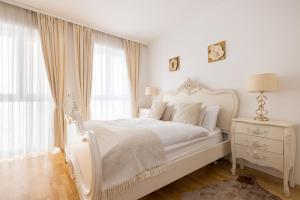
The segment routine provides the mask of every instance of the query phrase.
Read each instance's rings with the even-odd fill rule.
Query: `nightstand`
[[[140,108],[139,111],[139,117],[141,118],[145,118],[148,114],[150,112],[150,108]]]
[[[273,168],[283,173],[283,183],[285,195],[289,196],[289,184],[292,188],[295,186],[294,177],[294,168],[296,149],[296,141],[294,124],[282,121],[259,121],[248,118],[237,118],[233,119],[231,135],[232,163],[232,174],[235,175],[236,171],[236,159],[240,158],[257,165]]]

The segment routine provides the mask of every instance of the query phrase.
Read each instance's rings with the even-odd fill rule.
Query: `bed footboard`
[[[70,166],[72,171],[71,175],[75,180],[78,190],[81,199],[88,200],[100,199],[102,182],[102,174],[100,154],[97,143],[97,141],[93,133],[85,131],[80,131],[75,122],[75,121],[68,119],[69,122],[67,132],[66,146],[65,150],[66,154],[66,160]]]

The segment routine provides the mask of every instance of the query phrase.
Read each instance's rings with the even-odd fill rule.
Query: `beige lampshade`
[[[266,73],[262,74],[256,74],[251,76],[248,81],[248,91],[251,92],[269,92],[278,91],[279,89],[279,82],[277,74],[269,73]]]
[[[145,95],[150,96],[154,96],[158,94],[158,90],[156,88],[152,87],[146,87],[145,91]]]

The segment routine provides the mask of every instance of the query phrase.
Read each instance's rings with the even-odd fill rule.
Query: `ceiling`
[[[208,11],[224,0],[3,0],[3,1],[50,15],[75,23],[87,26],[95,29],[139,42],[144,44],[148,44],[160,36],[175,28],[180,24],[185,22],[192,18]]]

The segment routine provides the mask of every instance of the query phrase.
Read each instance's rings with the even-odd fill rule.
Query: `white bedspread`
[[[101,121],[89,121],[85,123],[85,128],[89,130],[93,130],[96,136],[101,155],[102,165],[102,175],[104,190],[106,190],[105,195],[113,195],[121,192],[134,184],[138,181],[158,174],[163,170],[162,166],[167,162],[164,147],[182,142],[184,142],[198,138],[207,136],[210,132],[206,129],[198,126],[172,122],[164,122],[159,120],[147,119],[129,119],[125,120]]]
[[[100,151],[100,157],[102,165],[102,175],[103,187],[101,195],[101,199],[110,199],[114,196],[129,188],[143,179],[156,175],[162,172],[166,159],[165,153],[159,137],[148,129],[137,127],[118,125],[118,123],[113,123],[102,121],[89,121],[84,124],[87,130],[92,130],[97,139],[98,147]]]

